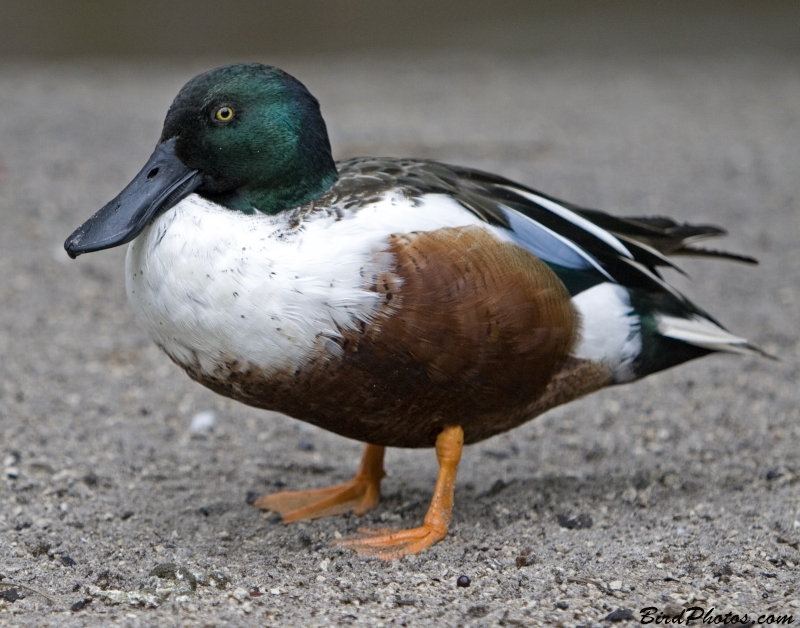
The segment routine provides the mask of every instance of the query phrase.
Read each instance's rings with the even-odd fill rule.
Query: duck
[[[298,79],[277,68],[256,63],[238,63],[207,71],[186,82],[169,108],[154,153],[127,187],[67,237],[65,248],[70,257],[127,244],[125,282],[128,299],[145,332],[189,377],[219,394],[257,408],[276,411],[367,444],[353,480],[333,487],[266,494],[254,506],[280,514],[286,523],[350,512],[361,515],[379,504],[385,448],[433,448],[440,466],[432,498],[422,525],[411,529],[367,531],[337,541],[364,556],[389,560],[419,552],[445,538],[453,510],[454,489],[462,448],[519,426],[553,408],[609,386],[621,385],[715,352],[766,355],[761,349],[729,331],[665,280],[661,269],[681,270],[670,257],[691,256],[757,263],[752,257],[697,246],[697,241],[726,234],[720,226],[679,223],[666,217],[619,217],[566,202],[489,172],[422,159],[362,157],[335,162],[319,102]]]

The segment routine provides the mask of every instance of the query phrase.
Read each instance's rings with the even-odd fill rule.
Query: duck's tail
[[[692,246],[698,241],[727,235],[727,231],[715,225],[694,225],[686,223],[678,223],[668,217],[616,217],[596,210],[584,209],[575,209],[577,213],[624,241],[631,241],[654,250],[664,256],[687,256],[720,258],[748,264],[757,265],[759,261],[752,257],[736,253]]]
[[[654,316],[660,336],[673,339],[711,351],[755,355],[777,359],[758,347],[750,343],[744,338],[732,334],[710,319],[695,314],[688,317],[681,317],[671,316],[656,312]]]
[[[624,280],[619,288],[601,284],[573,298],[583,316],[587,339],[581,349],[594,358],[592,349],[597,346],[616,348],[604,356],[614,367],[613,377],[618,382],[630,381],[713,352],[724,352],[776,358],[743,338],[728,331],[713,317],[680,294],[661,277],[658,267],[669,267],[684,272],[667,257],[680,255],[729,260],[754,265],[758,263],[756,259],[745,255],[694,246],[698,241],[727,234],[724,229],[711,225],[682,224],[666,217],[617,217],[595,210],[571,207],[572,211],[616,237],[631,252],[633,259],[624,261],[650,274],[661,285],[656,289]],[[593,300],[603,304],[607,312],[600,316]],[[615,330],[619,336],[617,343],[609,343],[610,336]],[[606,321],[614,311],[614,321]]]

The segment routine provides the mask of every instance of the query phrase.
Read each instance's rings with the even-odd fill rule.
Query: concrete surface
[[[320,99],[338,157],[362,153],[426,156],[486,168],[581,204],[625,214],[658,214],[725,225],[732,234],[723,246],[760,257],[762,266],[686,261],[693,283],[675,277],[675,283],[734,330],[782,357],[780,362],[732,356],[714,356],[563,407],[512,432],[467,449],[462,460],[450,535],[422,555],[388,563],[361,560],[330,541],[364,526],[414,526],[424,515],[437,472],[433,452],[389,450],[381,507],[362,518],[346,516],[287,526],[247,504],[248,493],[328,485],[351,477],[363,447],[292,420],[235,404],[194,385],[140,331],[124,296],[121,249],[69,260],[61,248],[64,237],[127,183],[152,151],[167,106],[183,82],[220,59],[173,65],[4,63],[0,68],[0,405],[0,582],[30,586],[53,600],[21,587],[0,597],[1,626],[392,626],[598,626],[649,606],[670,614],[695,605],[715,613],[792,614],[800,622],[800,504],[798,311],[800,307],[800,77],[798,56],[763,53],[731,54],[513,58],[460,55],[385,58],[267,59],[300,77]],[[470,587],[456,587],[460,575],[470,577]]]

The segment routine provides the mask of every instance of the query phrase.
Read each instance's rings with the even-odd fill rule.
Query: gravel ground
[[[280,625],[595,626],[638,622],[646,606],[671,615],[691,606],[718,613],[800,615],[800,474],[798,405],[800,277],[800,81],[798,56],[763,52],[744,55],[513,58],[445,55],[401,58],[263,59],[293,72],[320,98],[338,158],[364,153],[432,157],[495,171],[571,201],[623,214],[659,214],[724,225],[732,234],[724,246],[760,257],[760,267],[697,261],[684,263],[694,281],[670,278],[732,329],[780,356],[781,361],[718,355],[562,407],[514,431],[466,449],[462,461],[450,534],[430,551],[394,562],[365,561],[331,543],[361,526],[414,526],[424,517],[437,470],[432,450],[389,450],[383,503],[366,517],[345,516],[287,526],[247,504],[253,493],[329,485],[351,477],[363,446],[287,418],[235,404],[195,385],[147,340],[125,300],[121,248],[70,261],[62,249],[63,238],[128,182],[152,151],[169,101],[187,79],[220,59],[169,65],[86,62],[48,65],[5,62],[0,67],[0,399],[0,582],[26,585],[1,593],[1,626],[247,626]]]

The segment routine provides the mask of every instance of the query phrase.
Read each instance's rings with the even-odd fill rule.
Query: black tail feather
[[[690,245],[699,240],[727,235],[725,229],[712,225],[694,225],[686,223],[681,224],[665,217],[617,217],[595,210],[571,207],[575,211],[598,226],[614,234],[646,245],[665,255],[678,255],[721,258],[748,264],[758,264],[754,257],[724,251],[694,247]]]

